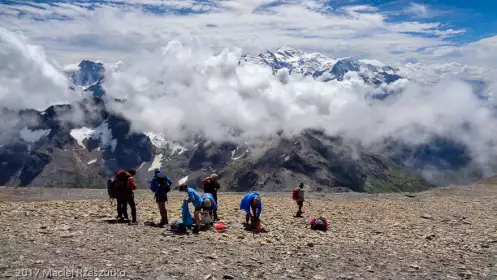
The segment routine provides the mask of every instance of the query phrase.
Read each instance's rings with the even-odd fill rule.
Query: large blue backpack
[[[155,178],[158,186],[158,188],[157,192],[163,194],[167,194],[170,190],[170,188],[173,182],[169,177],[165,176],[158,176]]]

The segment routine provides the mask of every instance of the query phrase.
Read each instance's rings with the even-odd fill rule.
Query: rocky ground
[[[231,225],[225,232],[206,231],[196,235],[172,235],[167,230],[145,226],[143,222],[158,219],[158,212],[149,192],[140,191],[137,196],[140,225],[112,224],[105,221],[115,216],[114,208],[105,197],[104,190],[58,189],[0,189],[0,278],[15,278],[34,279],[47,277],[65,279],[71,276],[80,277],[85,270],[85,279],[107,279],[125,277],[120,279],[497,279],[497,185],[475,185],[471,186],[443,188],[415,194],[366,195],[349,193],[333,195],[311,195],[310,204],[305,204],[305,219],[293,218],[295,207],[290,194],[264,194],[262,220],[269,232],[257,235],[234,226],[245,218],[238,208],[241,194],[220,194],[220,216]],[[329,232],[316,232],[306,228],[306,222],[309,218],[323,214],[329,219],[331,226]],[[176,192],[168,205],[171,220],[179,218],[180,198]]]

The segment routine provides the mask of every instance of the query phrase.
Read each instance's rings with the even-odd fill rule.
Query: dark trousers
[[[125,217],[125,213],[123,213],[123,208],[124,210],[126,206],[124,204],[124,208],[123,205],[123,201],[118,199],[116,199],[117,216],[117,218],[123,218],[127,217],[127,213]]]
[[[207,192],[209,193],[213,196],[214,200],[216,203],[216,204],[218,208],[219,206],[218,201],[217,192]],[[212,215],[213,215],[214,219],[218,219],[217,212],[217,207],[216,209],[216,210],[212,212],[209,213]]]
[[[132,222],[136,222],[137,218],[136,209],[136,205],[134,199],[134,195],[131,191],[131,193],[125,193],[118,195],[117,200],[117,207],[118,215],[119,217],[123,217],[124,219],[128,219],[127,208],[128,203],[131,209]]]

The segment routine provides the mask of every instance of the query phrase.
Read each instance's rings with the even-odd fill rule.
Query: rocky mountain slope
[[[3,168],[0,184],[27,186],[66,187],[104,187],[106,178],[119,168],[137,168],[139,185],[145,186],[154,168],[161,168],[176,180],[188,175],[192,184],[198,183],[201,178],[212,172],[220,174],[224,189],[242,191],[252,189],[276,191],[291,188],[301,181],[312,182],[312,188],[319,191],[348,190],[363,192],[399,191],[406,190],[411,191],[422,190],[432,186],[423,179],[380,155],[361,152],[356,156],[353,150],[339,139],[327,137],[318,131],[308,131],[289,139],[278,136],[267,140],[264,146],[251,147],[243,144],[227,143],[214,143],[200,139],[194,144],[184,147],[178,143],[169,142],[159,135],[151,133],[144,134],[131,132],[129,122],[107,112],[101,99],[95,98],[87,103],[76,104],[82,111],[90,107],[94,114],[85,114],[84,126],[75,126],[70,122],[60,121],[75,108],[69,105],[53,106],[43,112],[27,111],[20,114],[23,120],[17,124],[23,129],[13,143],[0,147],[0,158]]]
[[[221,194],[219,215],[228,225],[226,232],[201,231],[199,235],[173,235],[168,230],[144,226],[144,222],[159,219],[157,207],[149,191],[138,191],[137,196],[139,226],[107,223],[115,216],[115,208],[108,203],[105,190],[10,188],[0,189],[0,222],[3,226],[0,232],[0,276],[13,278],[21,272],[44,273],[82,270],[108,273],[85,278],[114,279],[119,277],[108,277],[109,273],[119,273],[127,279],[376,279],[470,279],[490,280],[497,278],[497,231],[495,220],[496,185],[475,185],[437,189],[408,196],[403,194],[373,195],[353,193],[322,195],[321,199],[312,198],[304,207],[304,219],[294,218],[295,204],[288,194],[263,194],[262,222],[269,232],[257,235],[239,228],[244,219],[243,213],[237,210],[241,196]],[[330,230],[325,233],[312,231],[306,227],[307,220],[318,215],[326,216],[330,223]],[[167,207],[171,220],[179,219],[181,195],[174,193]]]
[[[446,178],[423,178],[418,174],[427,168],[455,174],[449,182],[457,181],[457,174],[469,165],[471,160],[466,148],[448,138],[434,138],[431,143],[420,145],[408,145],[394,141],[386,149],[373,152],[361,149],[336,137],[330,137],[317,130],[308,130],[287,139],[277,134],[258,145],[248,145],[244,143],[212,143],[198,136],[187,143],[176,143],[168,140],[168,136],[147,132],[131,132],[129,121],[108,110],[102,84],[105,79],[105,67],[102,63],[85,60],[79,64],[79,70],[67,73],[75,90],[89,95],[77,104],[55,105],[43,111],[30,110],[16,111],[3,108],[2,115],[16,123],[12,129],[0,132],[0,138],[4,144],[0,145],[0,185],[17,186],[74,187],[104,187],[105,180],[118,168],[136,168],[138,172],[137,178],[140,186],[145,187],[154,168],[161,168],[177,180],[187,175],[192,183],[198,183],[202,177],[214,172],[220,174],[223,187],[227,190],[245,191],[251,189],[277,191],[291,188],[301,181],[307,182],[314,190],[329,191],[387,192],[424,190],[433,187],[433,183],[447,182]],[[242,56],[240,63],[254,63],[271,67],[275,73],[284,68],[293,75],[311,76],[321,81],[343,80],[348,73],[356,73],[367,83],[379,87],[402,79],[398,70],[375,61],[355,60],[351,58],[339,59],[328,58],[319,54],[309,54],[287,47],[255,56]],[[468,169],[465,180],[482,177],[479,173]],[[383,92],[372,96],[380,100],[387,98],[393,92]],[[113,66],[113,71],[119,67]]]

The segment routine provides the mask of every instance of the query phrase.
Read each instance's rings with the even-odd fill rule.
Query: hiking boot
[[[167,220],[163,220],[157,225],[160,227],[165,227],[163,226],[168,225],[168,221]]]
[[[132,221],[128,223],[130,224],[128,225],[138,225],[137,221]]]
[[[195,227],[192,229],[192,231],[194,234],[198,234],[199,233],[199,229]]]

